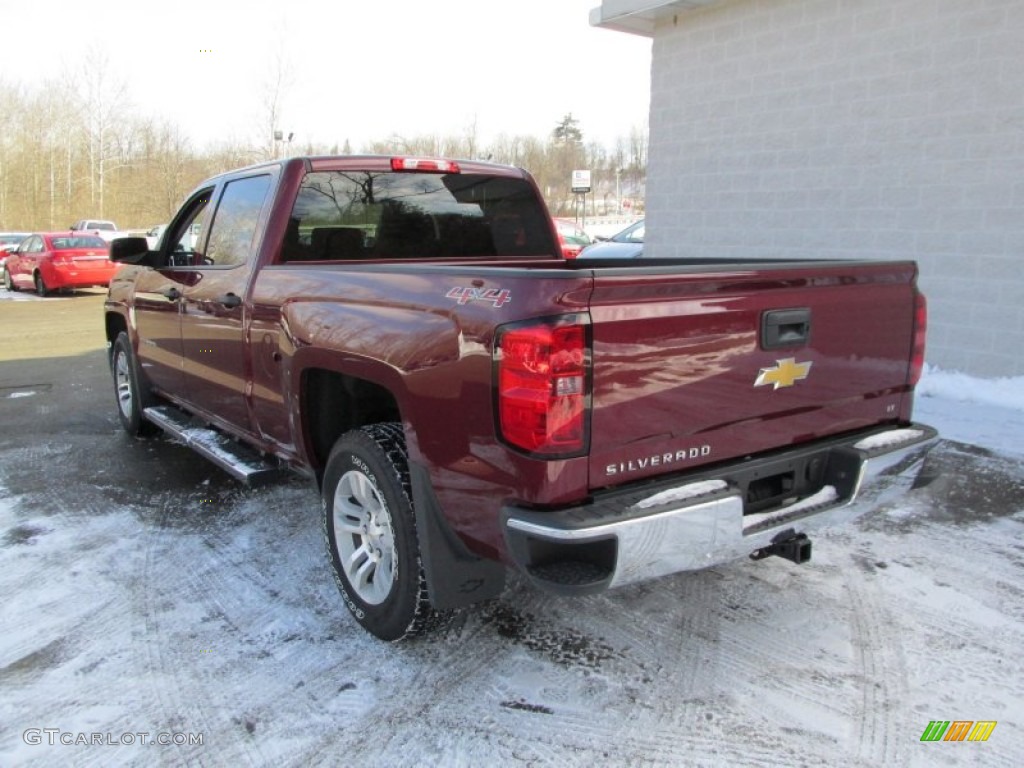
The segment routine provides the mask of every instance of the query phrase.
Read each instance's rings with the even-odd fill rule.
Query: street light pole
[[[615,169],[616,191],[616,213],[621,215],[622,211],[620,189],[620,177],[621,171],[620,167]]]
[[[280,146],[282,142],[290,144],[294,136],[294,132],[289,132],[286,139],[282,130],[275,130],[273,133],[273,159],[278,159],[280,155]]]

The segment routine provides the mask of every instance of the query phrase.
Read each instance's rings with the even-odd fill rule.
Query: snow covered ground
[[[936,427],[944,438],[982,446],[1005,455],[1024,457],[1024,377],[993,379],[981,379],[928,366],[918,387],[915,405],[915,418]]]
[[[552,598],[514,578],[500,600],[461,615],[447,631],[414,643],[390,646],[365,635],[345,612],[326,567],[315,492],[300,481],[252,491],[241,487],[164,439],[140,444],[121,435],[104,398],[96,397],[98,415],[83,416],[26,447],[0,437],[0,766],[222,765],[539,766],[739,766],[1020,765],[1024,749],[1024,379],[986,383],[931,369],[921,385],[916,418],[939,427],[946,438],[928,464],[934,482],[850,528],[815,538],[813,561],[799,567],[775,558],[685,574],[582,599]],[[998,724],[985,743],[923,743],[919,739],[931,720],[993,720]],[[0,409],[35,405],[46,418],[45,390],[13,400],[0,398]],[[149,744],[160,735],[201,734],[202,744]],[[85,481],[61,473],[71,466],[86,468]]]

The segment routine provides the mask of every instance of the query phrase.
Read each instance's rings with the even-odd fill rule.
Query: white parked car
[[[165,224],[161,224],[152,227],[147,231],[145,236],[150,250],[154,250],[156,249],[165,230],[167,225]]]
[[[131,233],[119,231],[116,225],[113,221],[105,220],[89,220],[87,219],[78,221],[69,228],[73,232],[84,232],[98,236],[108,242],[120,237],[128,236]]]

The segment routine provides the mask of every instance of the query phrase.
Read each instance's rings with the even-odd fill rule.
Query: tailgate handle
[[[761,334],[761,347],[766,350],[807,345],[810,335],[811,313],[810,308],[798,308],[796,309],[774,310],[765,312],[762,317]]]

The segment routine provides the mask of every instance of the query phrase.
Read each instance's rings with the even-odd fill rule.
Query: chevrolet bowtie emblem
[[[807,379],[813,362],[796,363],[795,358],[789,358],[777,361],[777,366],[761,369],[754,385],[758,387],[772,384],[774,391],[781,387],[792,387],[797,380]]]

